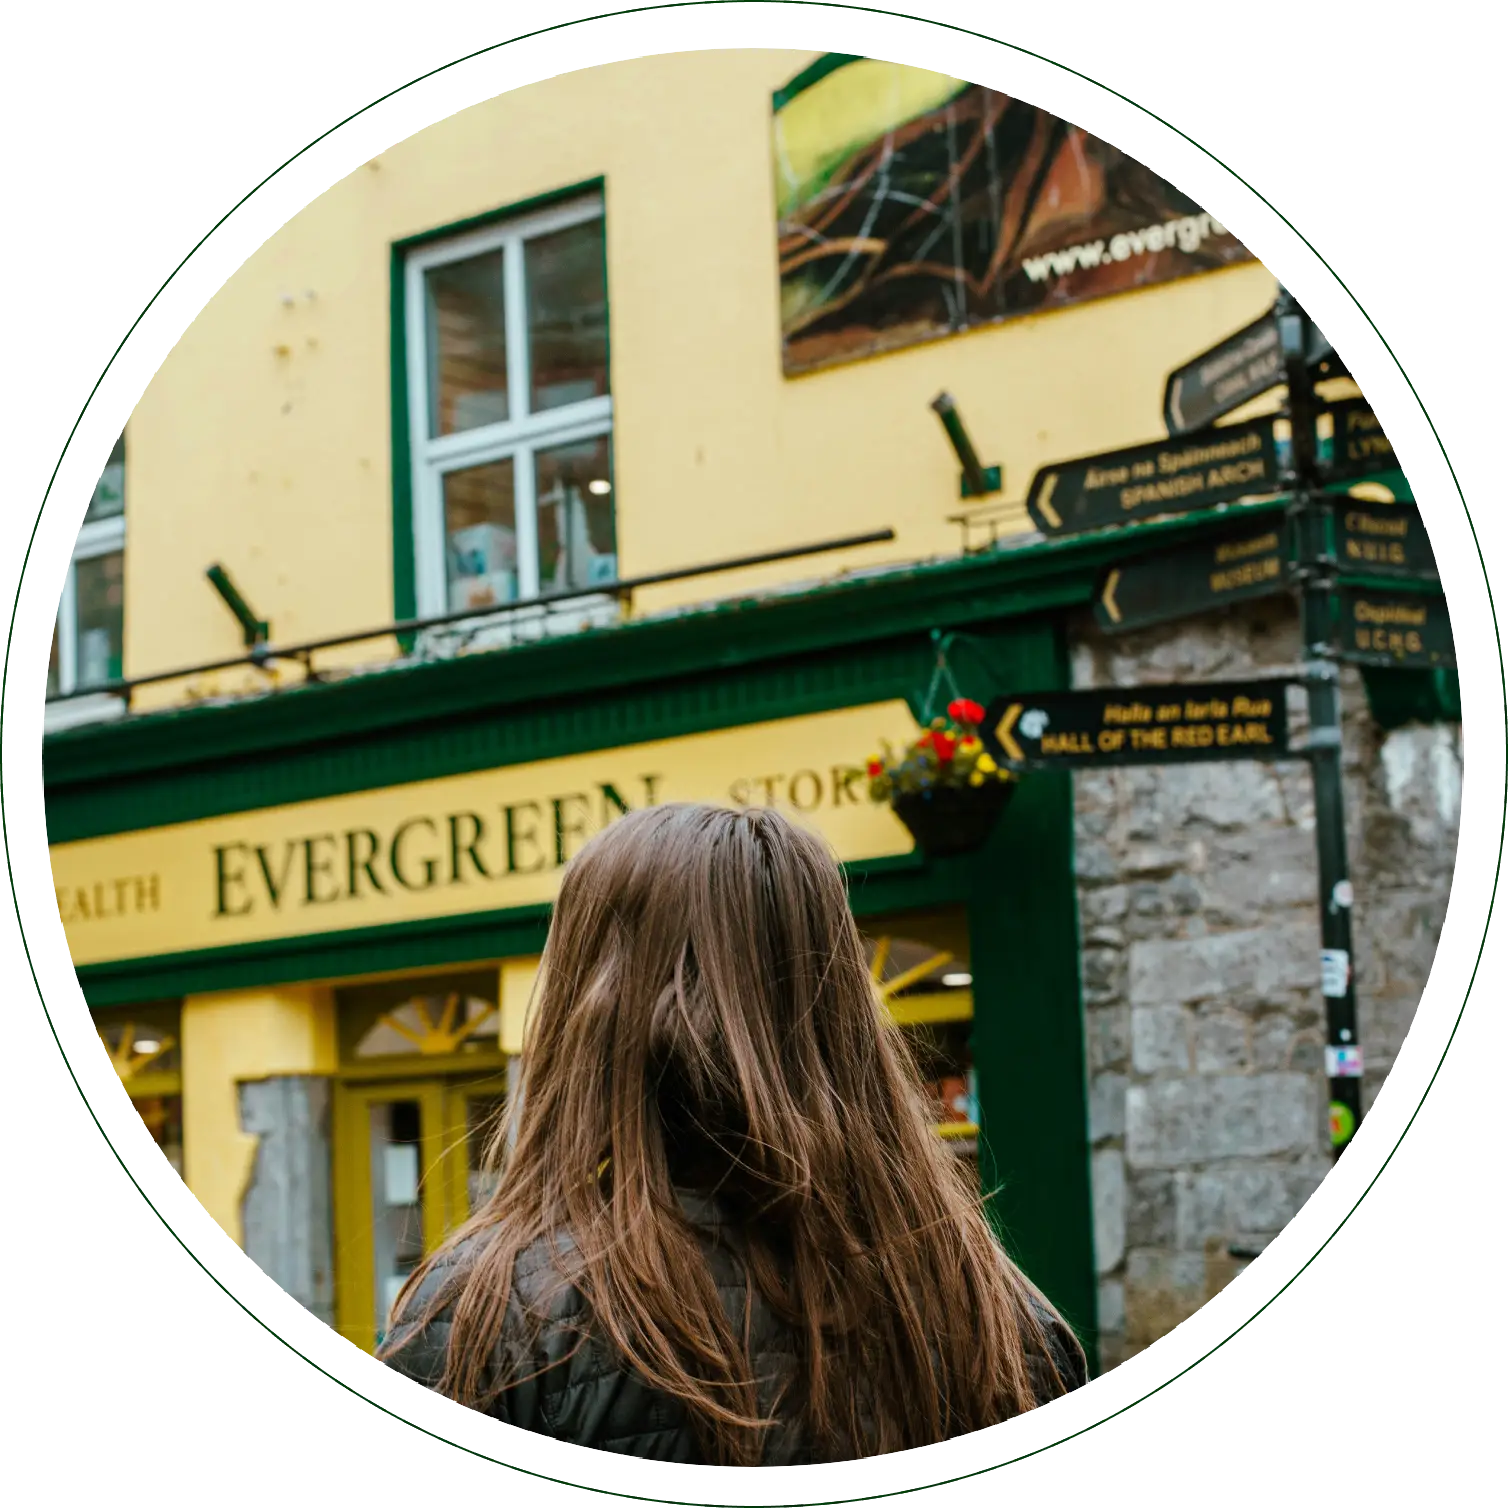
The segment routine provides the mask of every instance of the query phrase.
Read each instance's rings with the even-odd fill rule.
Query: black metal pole
[[[1362,1118],[1362,1064],[1357,1024],[1352,936],[1352,889],[1348,866],[1342,770],[1342,732],[1337,663],[1332,629],[1332,593],[1336,560],[1330,502],[1318,486],[1317,427],[1318,408],[1308,356],[1313,336],[1311,321],[1290,294],[1281,289],[1276,310],[1288,385],[1288,415],[1291,427],[1290,483],[1296,498],[1294,517],[1301,602],[1301,624],[1310,728],[1308,757],[1313,778],[1321,928],[1322,984],[1326,1018],[1326,1069],[1329,1082],[1331,1145],[1337,1159],[1354,1134]]]

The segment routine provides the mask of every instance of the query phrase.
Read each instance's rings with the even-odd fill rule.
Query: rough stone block
[[[1230,1243],[1243,1233],[1275,1234],[1292,1219],[1317,1184],[1310,1175],[1289,1165],[1255,1162],[1199,1170],[1180,1179],[1177,1190],[1176,1231],[1179,1248],[1199,1247],[1214,1237]]]
[[[1308,1028],[1296,1033],[1288,1052],[1287,1059],[1284,1065],[1287,1069],[1314,1077],[1321,1075],[1324,1069],[1324,1033],[1317,1028]]]
[[[1107,881],[1113,879],[1118,871],[1118,865],[1115,857],[1107,843],[1099,838],[1075,844],[1075,875],[1082,881]]]
[[[1120,868],[1125,874],[1136,877],[1169,877],[1176,873],[1186,864],[1188,856],[1186,850],[1178,847],[1146,845],[1132,848],[1125,855]]]
[[[1319,981],[1318,915],[1314,918],[1285,918],[1265,927],[1214,933],[1199,938],[1137,941],[1130,945],[1128,998],[1132,1005],[1177,1002],[1185,1005],[1215,1000],[1247,1009],[1283,1002],[1295,992],[1317,990]]]
[[[1369,1059],[1374,1051],[1394,1059],[1402,1048],[1416,1012],[1421,992],[1406,987],[1396,991],[1358,994],[1358,1026],[1362,1043]]]
[[[1253,1022],[1251,1030],[1251,1066],[1258,1071],[1274,1071],[1294,1066],[1290,1061],[1290,1055],[1295,1039],[1295,1030],[1291,1019],[1287,1014],[1273,1013]]]
[[[1090,1139],[1093,1144],[1123,1136],[1125,1128],[1125,1100],[1128,1081],[1123,1073],[1108,1072],[1095,1074],[1090,1081],[1089,1106]]]
[[[1083,982],[1086,988],[1097,989],[1119,986],[1123,967],[1123,956],[1121,950],[1098,948],[1089,948],[1084,950],[1081,961]]]
[[[1076,813],[1075,824],[1075,841],[1082,843],[1092,839],[1104,839],[1110,834],[1113,821],[1113,812],[1107,809],[1081,809]]]
[[[1248,1072],[1254,1065],[1252,1023],[1248,1017],[1226,1007],[1210,1012],[1201,1011],[1194,1023],[1195,1067],[1199,1073]]]
[[[1087,927],[1103,924],[1111,924],[1121,921],[1127,914],[1129,892],[1125,885],[1112,885],[1085,891],[1080,897],[1080,914],[1083,924]]]
[[[1185,1073],[1193,1071],[1194,1059],[1190,1017],[1180,1005],[1135,1005],[1131,1011],[1131,1061],[1134,1069],[1138,1074]]]
[[[1173,1252],[1156,1249],[1134,1249],[1128,1254],[1124,1282],[1127,1341],[1138,1347],[1149,1345],[1170,1331],[1200,1308],[1206,1296],[1206,1270],[1203,1252]]]
[[[1097,1309],[1098,1326],[1102,1339],[1107,1336],[1117,1336],[1125,1332],[1126,1312],[1124,1284],[1117,1280],[1109,1279],[1099,1282]]]
[[[1129,1015],[1122,1004],[1092,1008],[1086,1011],[1086,1039],[1088,1063],[1091,1074],[1096,1074],[1104,1070],[1124,1066],[1129,1054]]]
[[[1319,1135],[1322,1083],[1296,1072],[1232,1076],[1205,1076],[1131,1085],[1127,1092],[1126,1151],[1132,1168],[1175,1168],[1232,1158],[1276,1156],[1313,1151]]]
[[[1246,835],[1238,842],[1224,838],[1213,848],[1205,890],[1206,913],[1215,921],[1251,925],[1273,910],[1315,905],[1317,898],[1317,860],[1313,834],[1284,824]]]
[[[1127,1214],[1127,1247],[1172,1247],[1177,1238],[1177,1181],[1185,1175],[1161,1172],[1137,1172],[1133,1170],[1128,1179]]]
[[[1283,796],[1279,783],[1270,770],[1253,762],[1171,766],[1165,771],[1164,798],[1168,818],[1175,823],[1201,824],[1223,832],[1280,822],[1284,816]]]
[[[1115,1271],[1124,1259],[1126,1240],[1126,1190],[1124,1157],[1117,1149],[1105,1149],[1091,1154],[1091,1178],[1093,1194],[1093,1220],[1097,1271],[1102,1275]]]

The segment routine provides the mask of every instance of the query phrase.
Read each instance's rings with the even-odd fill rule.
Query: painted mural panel
[[[1250,253],[1215,219],[1157,174],[1085,131],[1025,102],[965,81],[893,63],[829,55],[802,72],[774,96],[774,141],[784,364],[788,374],[853,359],[1024,314],[1050,310],[1250,260]]]

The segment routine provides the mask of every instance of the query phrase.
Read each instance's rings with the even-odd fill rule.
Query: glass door
[[[439,1082],[340,1087],[337,1106],[336,1227],[339,1329],[351,1340],[371,1351],[381,1342],[396,1294],[425,1254],[442,1240],[446,1222],[443,1176],[443,1096]]]

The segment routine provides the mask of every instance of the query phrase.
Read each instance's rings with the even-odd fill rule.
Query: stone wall
[[[1076,834],[1103,1365],[1110,1367],[1166,1333],[1226,1284],[1297,1211],[1330,1168],[1313,801],[1308,766],[1294,762],[1139,767],[1075,775]],[[1384,734],[1372,720],[1360,678],[1349,671],[1343,681],[1347,830],[1355,892],[1354,951],[1368,1105],[1402,1044],[1434,956],[1453,872],[1461,774],[1459,725],[1409,726]],[[1296,669],[1299,647],[1297,610],[1286,598],[1112,639],[1082,620],[1072,636],[1075,687],[1231,678]]]

